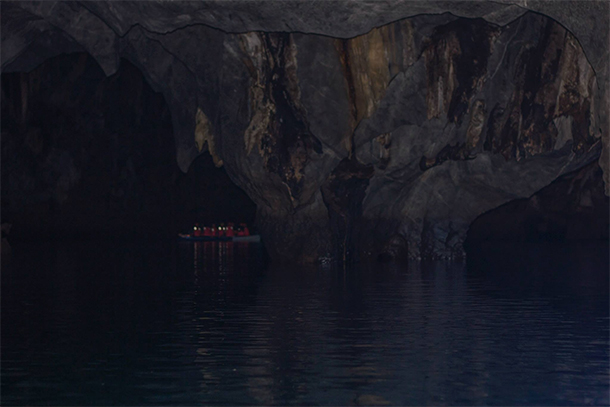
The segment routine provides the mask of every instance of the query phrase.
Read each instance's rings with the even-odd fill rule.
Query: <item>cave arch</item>
[[[179,174],[177,180],[178,198],[184,212],[180,219],[180,226],[182,230],[187,230],[192,227],[193,221],[208,225],[231,222],[235,224],[245,223],[251,226],[255,223],[256,211],[256,205],[243,190],[235,185],[222,167],[217,167],[211,155],[207,152],[198,156],[191,164],[187,172]]]

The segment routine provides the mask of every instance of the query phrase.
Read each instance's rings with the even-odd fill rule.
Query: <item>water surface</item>
[[[412,262],[402,265],[361,264],[348,269],[263,266],[258,246],[209,243],[103,242],[17,243],[2,269],[1,395],[3,405],[274,405],[347,405],[370,404],[419,405],[607,405],[609,401],[609,361],[608,242],[545,246],[492,245],[479,248],[466,264],[443,262]]]

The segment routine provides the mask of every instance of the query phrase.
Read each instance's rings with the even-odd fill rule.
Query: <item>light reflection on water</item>
[[[443,262],[414,262],[404,265],[361,264],[348,270],[280,266],[262,267],[259,247],[251,244],[149,242],[142,244],[117,242],[16,245],[11,262],[2,268],[2,405],[25,404],[82,405],[306,404],[347,405],[369,404],[422,405],[594,405],[608,404],[608,243],[567,247],[541,246],[535,248],[498,246],[483,247],[466,265]]]

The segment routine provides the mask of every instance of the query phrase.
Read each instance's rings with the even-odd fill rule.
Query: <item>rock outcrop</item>
[[[184,172],[196,156],[207,151],[257,205],[257,221],[271,255],[277,258],[306,261],[367,254],[374,255],[405,250],[410,258],[463,257],[462,245],[471,222],[481,214],[514,199],[529,197],[561,176],[599,159],[607,182],[608,98],[608,3],[563,3],[563,9],[544,2],[528,2],[527,6],[510,2],[436,2],[431,5],[412,2],[319,2],[314,6],[298,2],[168,2],[2,3],[2,72],[28,70],[55,53],[84,50],[93,55],[107,74],[115,71],[122,56],[139,68],[153,88],[163,93],[171,111],[178,163]]]

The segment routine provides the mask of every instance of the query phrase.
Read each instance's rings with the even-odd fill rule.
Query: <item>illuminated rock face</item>
[[[557,24],[542,17],[529,14],[500,30],[482,22],[465,24],[462,19],[440,27],[423,47],[423,58],[391,83],[376,113],[362,123],[356,131],[357,158],[376,167],[363,203],[363,220],[373,232],[361,234],[362,247],[375,247],[375,243],[389,241],[394,235],[407,237],[409,255],[417,257],[461,257],[463,239],[468,226],[477,216],[510,200],[531,195],[561,175],[596,159],[601,149],[596,121],[598,113],[589,103],[595,99],[595,76],[581,51],[576,58],[574,38]],[[400,112],[416,110],[419,105],[427,108],[418,115],[424,119],[404,120],[408,115]],[[413,107],[411,97],[401,105],[401,97],[414,94],[422,99]],[[378,136],[382,134],[386,135],[380,144]]]
[[[17,16],[23,24],[3,29],[3,42],[12,45],[3,57],[4,70],[21,70],[37,61],[23,44],[48,49],[31,35],[35,30],[54,33],[56,49],[85,49],[92,53],[108,73],[115,69],[114,55],[120,55],[139,67],[153,87],[163,93],[171,110],[178,164],[184,171],[202,151],[210,150],[216,165],[223,165],[228,175],[257,205],[257,221],[272,257],[304,261],[402,252],[410,257],[460,257],[467,228],[477,216],[514,199],[528,197],[561,176],[599,159],[607,136],[607,67],[595,53],[603,78],[591,66],[575,37],[553,20],[508,5],[488,4],[486,9],[467,8],[456,13],[470,17],[483,16],[487,19],[462,19],[450,14],[424,15],[396,21],[372,2],[370,11],[387,24],[362,29],[362,19],[334,32],[320,23],[301,30],[293,9],[287,10],[283,29],[261,15],[260,26],[247,6],[235,11],[243,23],[242,30],[218,8],[215,21],[207,21],[211,5],[205,5],[208,15],[193,10],[179,14],[180,6],[155,12],[155,3],[117,3],[119,8],[158,17],[156,23],[122,15],[102,2],[92,3],[87,11],[63,10],[67,13],[85,13],[92,21],[89,29],[99,36],[87,35],[83,27],[66,25],[68,19],[42,5],[11,5],[3,15]],[[45,27],[50,23],[77,39],[77,44],[58,29]],[[261,32],[252,29],[294,31],[302,33]],[[17,56],[21,38],[23,55]]]

